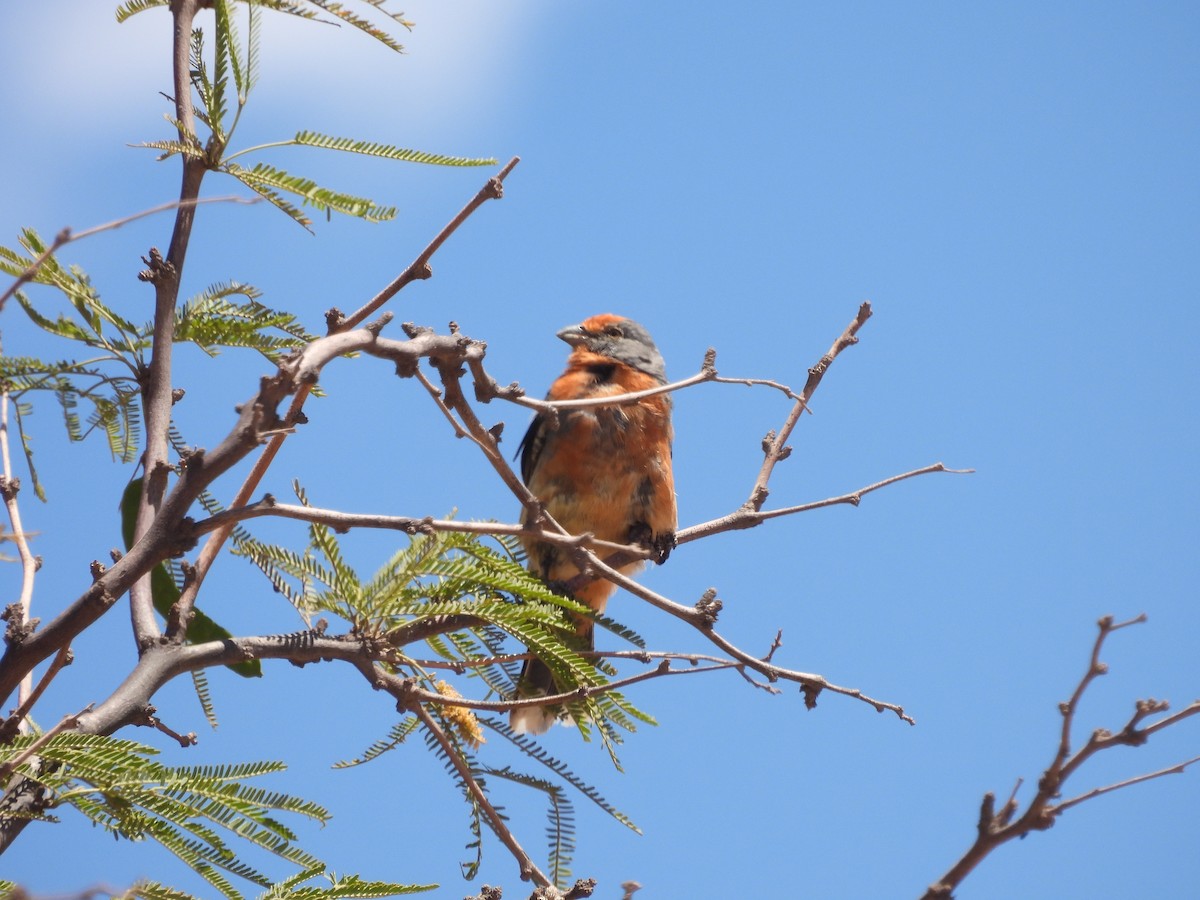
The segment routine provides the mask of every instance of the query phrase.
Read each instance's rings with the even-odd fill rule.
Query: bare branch
[[[727,531],[750,528],[770,519],[837,505],[858,506],[864,496],[898,482],[923,475],[940,472],[955,474],[972,474],[974,469],[952,469],[940,462],[889,477],[846,494],[822,500],[771,510],[757,510],[751,507],[743,506],[724,516],[680,530],[676,535],[676,541],[679,545]]]
[[[863,302],[856,316],[834,343],[826,354],[810,369],[806,383],[784,423],[777,434],[770,434],[764,441],[765,458],[746,504],[749,509],[760,510],[769,493],[768,484],[775,465],[791,453],[786,443],[828,368],[845,348],[857,343],[857,332],[872,314],[870,302]]]
[[[446,240],[481,206],[489,200],[503,198],[503,182],[520,161],[519,157],[513,157],[494,177],[490,179],[464,207],[439,233],[413,262],[395,279],[366,304],[350,316],[338,323],[337,330],[347,330],[356,327],[372,315],[410,282],[429,278],[433,274],[428,262]]]
[[[1119,623],[1107,615],[1098,622],[1099,630],[1091,651],[1088,667],[1068,700],[1060,705],[1063,722],[1052,761],[1039,780],[1037,791],[1022,814],[1017,815],[1016,795],[1020,780],[1006,805],[997,813],[994,809],[994,794],[986,794],[981,808],[977,836],[972,845],[954,865],[924,893],[923,900],[947,900],[953,891],[992,851],[1005,842],[1051,826],[1063,812],[1089,799],[1168,774],[1181,773],[1200,760],[1196,757],[1170,767],[1091,790],[1065,801],[1055,804],[1067,779],[1097,752],[1117,745],[1139,746],[1145,743],[1150,735],[1200,712],[1200,700],[1182,711],[1143,728],[1138,727],[1146,717],[1167,710],[1164,701],[1139,700],[1130,719],[1121,731],[1114,733],[1102,729],[1096,730],[1082,748],[1072,754],[1072,729],[1080,700],[1094,679],[1108,671],[1099,657],[1106,638],[1113,632],[1146,621],[1146,615],[1141,615]]]
[[[1054,815],[1058,815],[1070,808],[1095,797],[1123,788],[1170,774],[1181,774],[1190,766],[1200,761],[1200,755],[1172,766],[1150,773],[1145,774],[1103,787],[1097,788],[1058,804],[1051,809]]]
[[[266,495],[263,499],[243,507],[229,509],[197,522],[191,527],[192,533],[198,535],[214,531],[236,522],[265,517],[275,517],[326,525],[339,532],[362,528],[400,531],[410,535],[440,532],[487,535],[519,535],[532,533],[530,527],[514,523],[478,522],[370,514],[354,514],[316,507],[277,503],[272,495]],[[646,556],[647,552],[638,547],[600,540],[589,534],[575,536],[542,531],[537,533],[540,540],[568,547],[583,547],[605,553],[634,553]]]

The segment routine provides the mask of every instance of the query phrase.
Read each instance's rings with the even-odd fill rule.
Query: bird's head
[[[626,364],[653,377],[662,382],[666,381],[665,362],[646,329],[638,323],[622,316],[607,313],[593,316],[578,324],[564,328],[557,333],[558,337],[574,348],[581,348],[591,353]]]

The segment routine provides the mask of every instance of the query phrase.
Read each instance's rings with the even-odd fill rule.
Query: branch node
[[[822,690],[822,686],[811,682],[806,682],[801,685],[801,692],[804,698],[804,704],[806,709],[811,710],[815,709],[817,705],[817,700]]]
[[[19,601],[8,605],[0,615],[0,620],[8,622],[4,638],[5,643],[11,647],[20,644],[34,632],[40,622],[39,618],[30,618],[27,623],[23,606]]]
[[[383,313],[380,317],[373,322],[366,325],[365,328],[372,336],[377,338],[385,326],[393,320],[395,314],[390,311]]]
[[[717,596],[716,588],[710,587],[703,594],[699,601],[694,605],[701,618],[701,627],[711,629],[716,623],[719,614],[723,607],[723,603]]]
[[[331,334],[336,332],[341,325],[345,322],[346,318],[345,314],[337,307],[331,307],[325,314],[327,333]]]

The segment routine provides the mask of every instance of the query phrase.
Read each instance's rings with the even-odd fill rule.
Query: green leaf
[[[419,720],[413,716],[409,716],[390,729],[387,738],[375,742],[358,757],[352,760],[341,761],[334,764],[333,768],[337,769],[348,768],[364,764],[401,745],[419,724]]]
[[[318,15],[315,11],[306,8],[291,0],[256,0],[255,5],[273,11],[282,13],[309,20],[317,20]]]
[[[252,189],[265,196],[278,206],[280,202],[271,195],[281,191],[293,194],[301,198],[305,203],[325,212],[337,212],[373,222],[385,221],[395,218],[396,211],[395,207],[379,207],[368,199],[333,191],[319,186],[312,180],[298,177],[264,163],[258,163],[250,170],[234,163],[226,162],[222,168]],[[302,221],[292,212],[281,206],[287,212],[307,227],[311,223],[306,220]]]
[[[172,607],[180,596],[180,591],[164,565],[159,564],[151,572],[151,590],[155,609],[161,616],[168,616]],[[122,527],[123,539],[127,550],[132,547],[138,509],[141,499],[143,478],[132,479],[126,488],[121,501]],[[186,639],[189,643],[197,644],[228,639],[233,635],[226,629],[216,623],[198,608],[194,608],[192,619],[187,628]],[[246,660],[226,666],[232,671],[244,677],[262,677],[261,663],[257,660]]]
[[[43,502],[47,502],[46,494],[38,476],[33,459],[32,442],[24,427],[24,418],[32,412],[32,407],[28,404],[14,401],[15,419],[27,465],[36,496]]]
[[[372,24],[369,20],[364,19],[348,11],[342,4],[328,0],[309,0],[309,2],[373,38],[396,52],[403,53],[405,48],[397,42],[385,31]],[[370,3],[380,9],[381,4]],[[397,17],[388,14],[392,19]],[[402,18],[396,20],[403,22]]]
[[[152,838],[183,861],[225,897],[242,897],[226,874],[269,888],[272,880],[239,858],[231,838],[294,864],[306,879],[325,870],[324,864],[295,844],[295,834],[275,817],[279,813],[302,816],[324,824],[331,816],[323,807],[305,799],[246,785],[243,780],[285,770],[283,763],[264,761],[232,765],[169,767],[154,760],[158,750],[136,742],[111,737],[66,732],[38,745],[37,759],[26,759],[15,771],[42,783],[53,806],[71,806],[113,835],[132,840]],[[0,746],[0,764],[15,762],[38,738],[30,735],[16,737],[11,745]],[[180,895],[167,888],[151,885],[141,895],[176,900]]]
[[[165,7],[169,5],[169,0],[129,0],[119,6],[116,11],[116,19],[118,23],[122,23],[132,16],[144,11],[154,8]]]
[[[450,156],[428,153],[421,151],[400,148],[373,142],[359,141],[347,138],[339,138],[308,131],[299,131],[293,140],[294,144],[366,155],[386,159],[435,165],[461,167],[495,165],[497,161],[493,158],[473,158]]]
[[[275,364],[285,353],[303,346],[316,338],[302,327],[293,314],[272,309],[256,300],[260,293],[250,285],[231,282],[212,285],[197,297],[190,299],[176,311],[175,342],[186,341],[196,343],[206,354],[215,355],[221,347],[244,347],[257,350]],[[240,304],[229,299],[233,295],[245,296],[247,301]],[[268,334],[271,330],[280,331],[282,335]]]
[[[156,149],[162,151],[155,161],[164,161],[176,153],[192,158],[201,158],[205,156],[204,149],[189,141],[167,140],[157,140],[138,143],[132,146],[140,148]]]

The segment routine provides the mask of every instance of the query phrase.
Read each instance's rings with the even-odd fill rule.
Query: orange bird
[[[673,545],[677,519],[672,469],[671,399],[668,394],[660,394],[629,404],[559,410],[557,427],[547,416],[536,415],[520,446],[522,479],[552,517],[572,534],[590,533],[605,541],[640,544],[654,551],[656,562],[664,562]],[[602,313],[558,332],[557,336],[571,346],[567,367],[550,388],[546,399],[553,401],[610,397],[666,384],[664,361],[646,329],[631,319]],[[522,538],[530,569],[550,585],[568,581],[580,573],[566,549],[530,537]],[[517,697],[526,698],[558,692],[550,669],[534,658],[526,663],[518,683]],[[558,717],[551,707],[525,707],[511,711],[510,726],[518,733],[543,734]],[[577,591],[573,597],[601,615],[616,586],[599,578]],[[592,647],[593,622],[581,621],[577,628],[587,647]],[[644,564],[639,561],[620,567],[623,574],[635,573]]]

